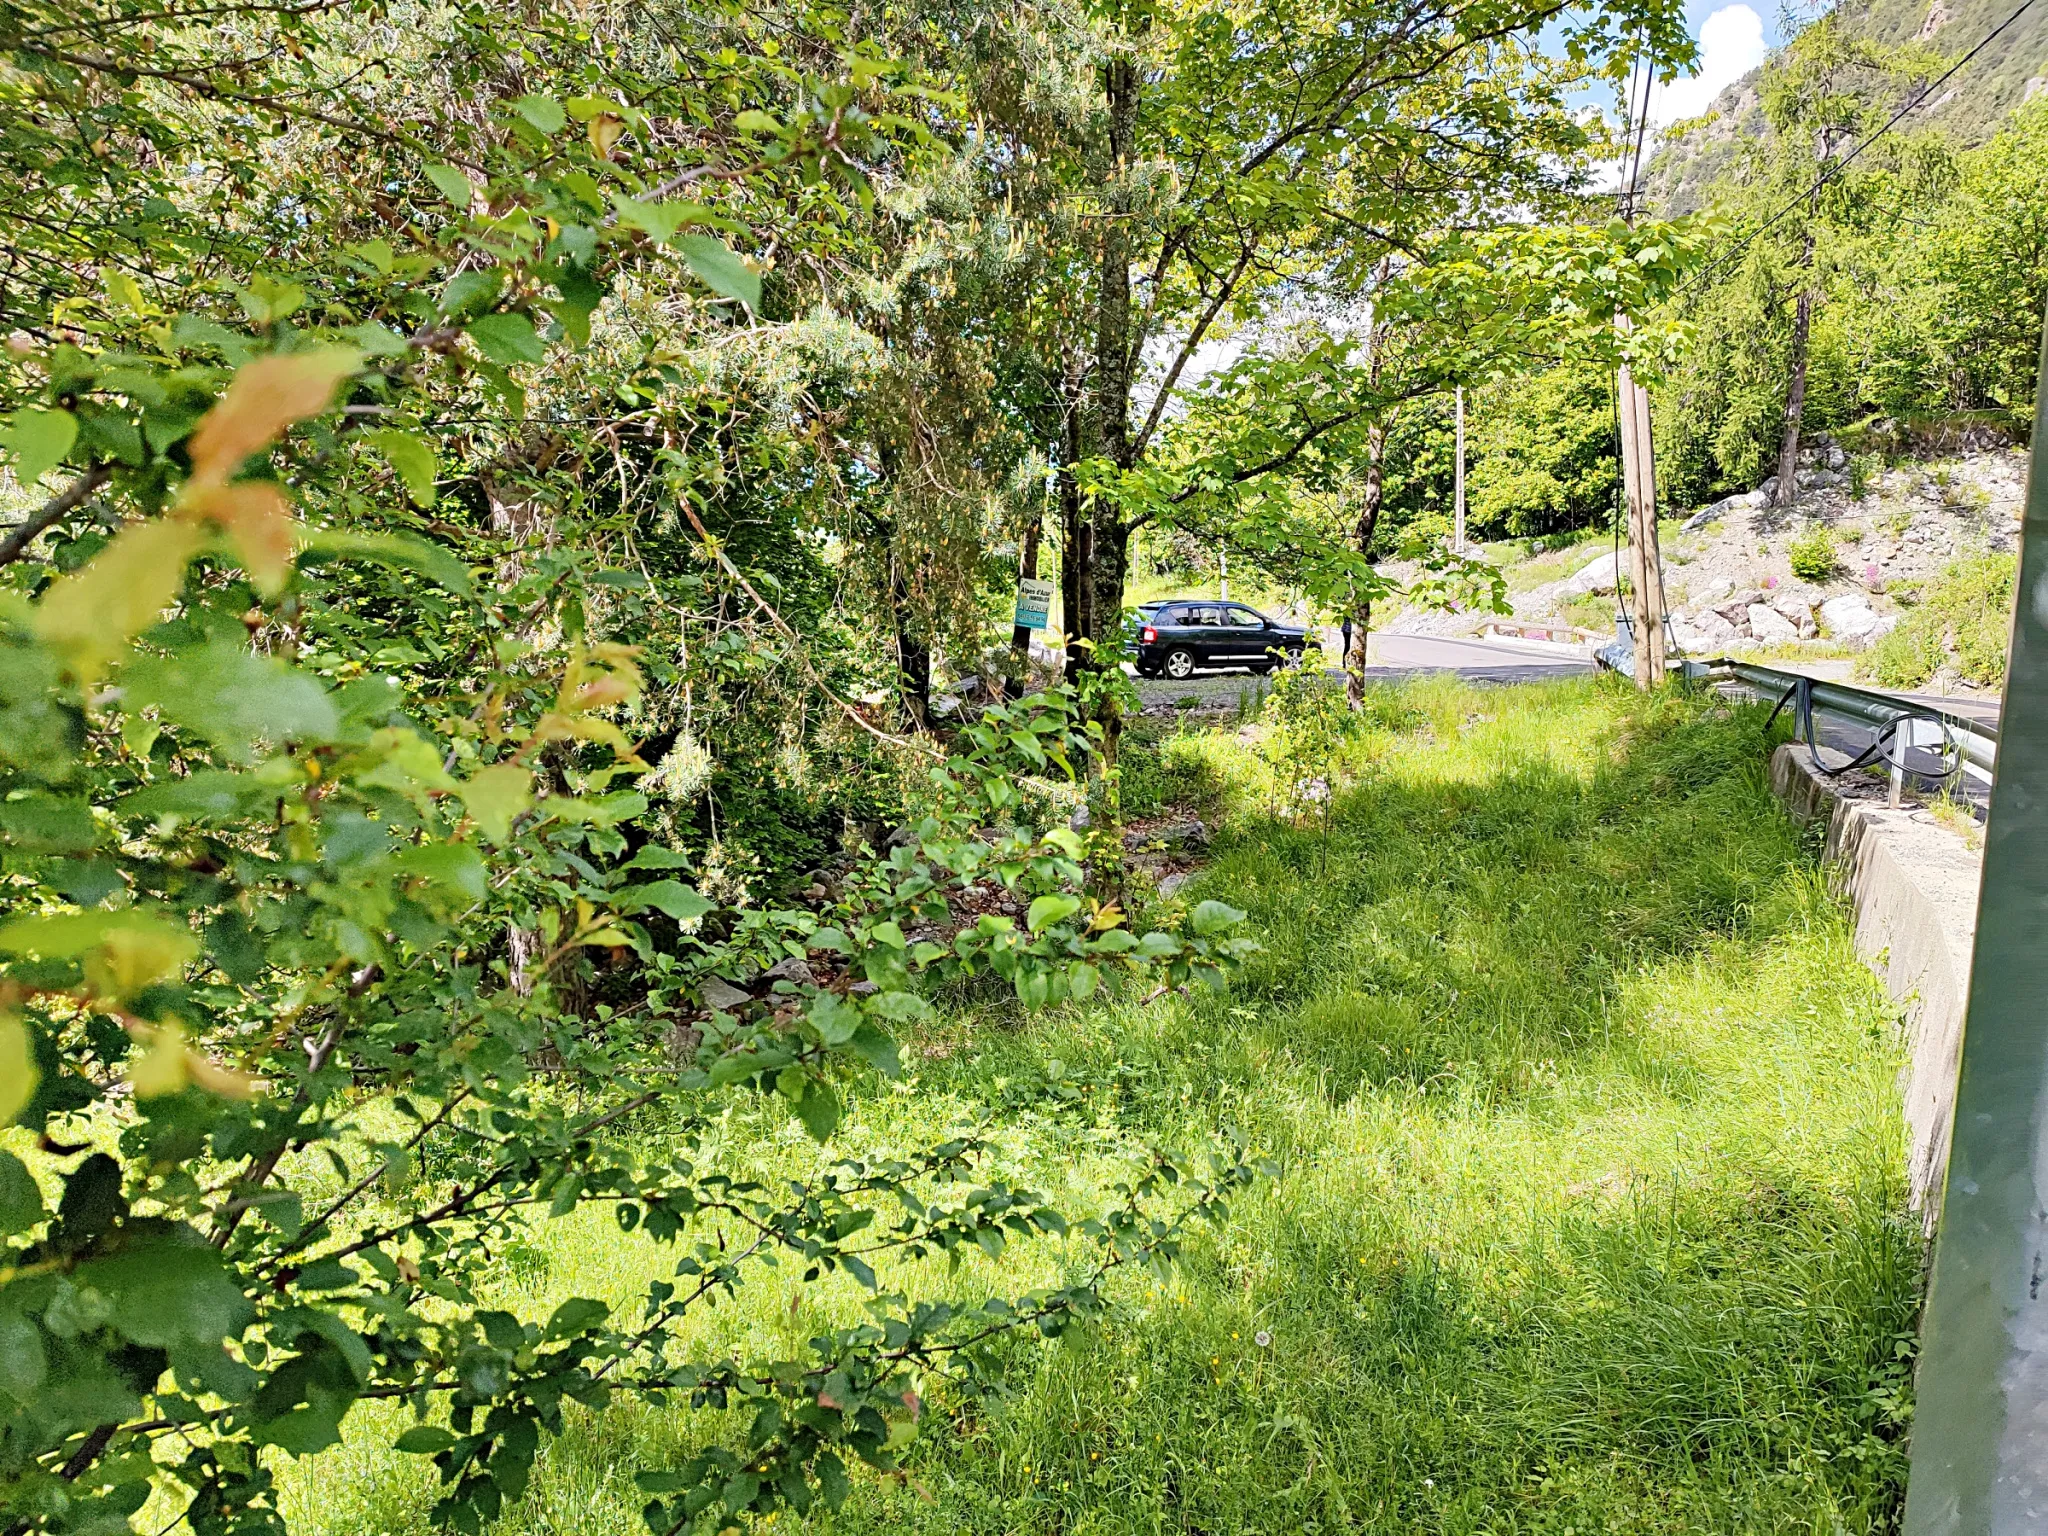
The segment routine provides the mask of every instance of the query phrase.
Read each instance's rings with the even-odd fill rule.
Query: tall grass
[[[1018,1167],[1078,1207],[1103,1201],[1134,1135],[1196,1141],[1227,1121],[1256,1139],[1280,1171],[1171,1277],[1121,1276],[1108,1320],[1055,1346],[1014,1339],[997,1351],[1012,1392],[990,1410],[962,1408],[939,1385],[905,1474],[862,1481],[840,1516],[814,1515],[806,1529],[850,1533],[1611,1532],[1889,1530],[1898,1504],[1919,1257],[1902,1201],[1891,1018],[1799,836],[1764,789],[1758,716],[1577,683],[1499,692],[1426,684],[1378,697],[1373,738],[1325,830],[1266,819],[1257,753],[1233,731],[1175,745],[1181,781],[1233,803],[1209,867],[1185,897],[1219,896],[1249,909],[1265,950],[1228,994],[1099,1007],[1025,1021],[995,1007],[953,1010],[918,1041],[915,1084],[868,1092],[843,1135],[856,1147],[933,1136],[964,1116],[992,1114]],[[631,1468],[720,1428],[681,1409],[625,1406],[574,1421],[503,1530],[624,1534],[640,1529]],[[380,1450],[400,1416],[358,1408],[345,1461],[283,1474],[296,1526],[334,1532],[424,1530],[428,1473]],[[626,1301],[669,1257],[581,1215],[536,1228],[507,1266],[506,1297],[529,1313],[574,1290]],[[741,1350],[800,1341],[824,1319],[856,1316],[858,1297],[791,1278],[707,1322],[707,1344]],[[1059,1275],[1063,1251],[1051,1242],[964,1266],[951,1288],[1016,1288]],[[733,1117],[733,1156],[766,1169],[813,1155],[774,1118]]]

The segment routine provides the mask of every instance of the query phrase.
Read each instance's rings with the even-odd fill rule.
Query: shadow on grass
[[[926,1432],[901,1477],[862,1477],[845,1511],[798,1527],[829,1533],[1494,1533],[1883,1531],[1896,1523],[1918,1277],[1917,1236],[1900,1214],[1900,1139],[1888,1001],[1856,960],[1808,850],[1763,789],[1760,717],[1573,686],[1488,692],[1431,684],[1389,698],[1379,766],[1335,804],[1330,834],[1244,817],[1221,836],[1195,891],[1245,907],[1265,951],[1226,995],[1063,1012],[1025,1024],[956,1018],[932,1034],[915,1089],[855,1104],[853,1134],[913,1137],[955,1106],[990,1110],[1030,1176],[1076,1210],[1109,1201],[1123,1132],[1194,1144],[1228,1121],[1277,1158],[1280,1171],[1168,1275],[1120,1275],[1105,1322],[1051,1346],[1012,1337],[990,1351],[1011,1382],[1008,1400],[972,1408],[931,1383]],[[631,1469],[745,1427],[638,1404],[580,1418],[544,1452],[530,1496],[499,1529],[625,1536],[639,1527]],[[419,1529],[426,1496],[413,1469],[367,1456],[346,1498],[328,1493],[331,1528]],[[805,1297],[766,1286],[720,1318],[735,1346],[793,1327]],[[1011,1291],[1059,1280],[1063,1257],[1041,1243],[956,1282]]]

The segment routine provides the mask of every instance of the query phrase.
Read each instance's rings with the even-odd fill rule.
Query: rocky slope
[[[1675,530],[1667,523],[1663,551],[1673,636],[1684,651],[1697,656],[1805,646],[1832,651],[1863,649],[1899,621],[1900,600],[1963,554],[2014,551],[2024,491],[2025,454],[2013,449],[1988,450],[1855,475],[1842,449],[1823,442],[1807,452],[1796,503],[1782,510],[1768,505],[1774,481],[1691,512]],[[1534,560],[1508,560],[1509,545],[1494,549],[1508,576],[1515,617],[1611,628],[1616,559],[1611,549],[1590,543]],[[1473,633],[1484,623],[1485,615],[1415,613],[1402,615],[1390,628],[1418,632]],[[1817,578],[1811,563],[1825,544],[1832,544],[1834,563],[1830,574]],[[1807,575],[1795,571],[1794,550],[1804,553]]]

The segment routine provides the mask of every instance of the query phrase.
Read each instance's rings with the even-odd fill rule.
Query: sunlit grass
[[[1890,1527],[1904,1470],[1898,1436],[1919,1264],[1912,1225],[1900,1219],[1902,1153],[1888,1003],[1851,952],[1842,915],[1762,783],[1761,719],[1678,702],[1650,707],[1591,682],[1489,692],[1439,682],[1381,695],[1328,832],[1269,820],[1255,745],[1224,732],[1173,749],[1205,758],[1230,810],[1211,865],[1190,892],[1245,906],[1265,949],[1228,993],[1019,1020],[1002,1010],[945,1017],[924,1036],[914,1083],[870,1091],[842,1135],[854,1148],[933,1139],[966,1116],[995,1113],[1007,1158],[1076,1211],[1102,1202],[1132,1134],[1195,1144],[1226,1122],[1253,1138],[1281,1170],[1169,1280],[1119,1275],[1108,1321],[1054,1346],[1014,1342],[1008,1400],[968,1409],[935,1384],[921,1442],[903,1476],[860,1481],[846,1510],[803,1527],[835,1532],[1864,1531]],[[642,1529],[630,1473],[735,1428],[680,1410],[632,1406],[581,1417],[550,1447],[504,1531],[626,1534]],[[372,1406],[352,1414],[348,1450],[282,1473],[295,1530],[425,1530],[432,1469],[381,1450],[405,1416]],[[574,1292],[629,1303],[673,1258],[582,1211],[536,1228],[506,1264],[506,1297],[531,1314]],[[706,1348],[786,1352],[827,1319],[851,1319],[859,1297],[785,1274],[700,1324]],[[964,1295],[1020,1289],[1058,1275],[1063,1253],[1049,1242],[923,1282]],[[789,1122],[741,1110],[728,1125],[733,1157],[765,1170],[812,1155]]]

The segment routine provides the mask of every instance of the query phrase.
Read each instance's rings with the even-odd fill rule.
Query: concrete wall
[[[1841,785],[1813,771],[1806,746],[1781,745],[1771,763],[1772,787],[1797,817],[1828,820],[1827,849],[1833,880],[1853,903],[1855,948],[1902,1006],[1909,1054],[1900,1082],[1909,1139],[1908,1179],[1912,1202],[1932,1230],[1945,1178],[1970,972],[1982,855],[1957,832],[1940,825],[1922,808],[1887,809],[1882,786],[1866,781]],[[1823,762],[1840,763],[1844,757],[1822,747]]]

